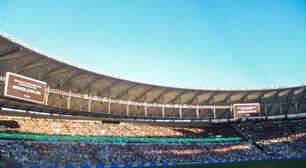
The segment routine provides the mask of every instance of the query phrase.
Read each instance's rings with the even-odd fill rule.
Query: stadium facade
[[[0,36],[0,87],[4,87],[6,80],[5,76],[8,71],[42,81],[47,83],[45,100],[43,104],[31,103],[9,98],[3,96],[4,90],[1,89],[0,107],[7,108],[70,115],[79,115],[95,117],[126,119],[165,119],[188,120],[200,120],[204,121],[222,119],[234,119],[233,104],[238,103],[260,103],[260,117],[288,117],[303,116],[306,109],[306,85],[299,86],[262,89],[215,90],[195,89],[188,89],[160,86],[136,82],[117,78],[89,71],[76,66],[71,65],[45,53],[3,32]]]

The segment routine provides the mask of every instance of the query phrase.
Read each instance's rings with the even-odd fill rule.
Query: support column
[[[48,100],[49,96],[50,86],[48,86],[46,90],[45,99],[45,106],[48,106]]]
[[[69,94],[69,96],[67,98],[67,109],[70,109],[71,99],[71,95],[72,93],[70,89]]]
[[[127,116],[129,116],[129,104],[127,104],[126,108]]]
[[[213,107],[214,118],[216,118],[216,112],[215,103]]]
[[[163,105],[162,110],[162,115],[164,119],[165,117],[165,107]]]
[[[181,119],[182,117],[182,108],[179,108],[179,113]]]
[[[90,99],[92,99],[90,94],[88,104],[88,111],[91,112],[91,104],[92,100]]]
[[[108,102],[108,113],[110,116],[111,108],[111,102]]]
[[[231,118],[231,114],[233,113],[233,105],[231,103],[230,112],[229,118]]]
[[[279,104],[280,114],[282,115],[283,114],[282,103],[280,100]]]
[[[197,118],[199,118],[199,109],[198,104],[196,110]]]
[[[145,104],[144,109],[145,113],[145,117],[147,117],[147,106]]]
[[[230,108],[229,116],[228,117],[230,123],[230,119],[233,112],[233,109],[232,98],[233,97],[229,96],[229,101],[231,105]]]
[[[265,109],[264,107],[265,111],[265,115],[268,116],[267,109],[267,104],[265,100],[265,107],[264,105]]]
[[[295,101],[295,112],[298,113],[298,104],[296,100]]]

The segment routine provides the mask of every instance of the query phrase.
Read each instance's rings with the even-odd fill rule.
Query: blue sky
[[[197,0],[96,0],[85,0],[81,1],[73,0],[26,0],[1,0],[0,9],[0,30],[8,33],[37,47],[69,62],[91,70],[114,75],[126,79],[142,82],[172,86],[195,88],[247,88],[295,85],[306,83],[306,1],[286,0]]]

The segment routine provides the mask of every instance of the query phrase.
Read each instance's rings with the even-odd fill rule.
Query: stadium
[[[306,1],[302,0],[175,0],[81,0],[70,1],[56,0],[45,1],[1,0],[0,5],[0,168],[207,168],[306,168],[306,30]]]
[[[177,88],[154,85],[121,79],[89,71],[62,61],[3,32],[0,36],[0,74],[1,96],[0,101],[1,109],[0,122],[1,132],[1,167],[68,167],[95,168],[108,167],[243,167],[261,166],[288,167],[294,165],[299,168],[305,166],[306,150],[306,85],[265,89],[208,90]]]

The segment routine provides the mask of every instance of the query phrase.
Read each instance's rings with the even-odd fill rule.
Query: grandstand
[[[160,86],[131,81],[89,71],[60,60],[17,39],[3,32],[0,36],[0,145],[2,166],[13,167],[140,167],[146,166],[150,167],[174,165],[180,166],[240,162],[244,161],[306,158],[306,85],[286,87],[261,89],[219,90],[191,89]],[[45,85],[43,92],[41,101],[11,96],[8,96],[9,75],[15,75],[15,79],[25,85],[22,80],[35,81]],[[238,116],[236,112],[236,106],[248,106],[256,104],[256,116]],[[11,86],[23,91],[22,87]],[[246,107],[237,107],[242,109]]]
[[[2,32],[0,39],[1,48],[0,53],[1,58],[0,63],[1,84],[4,85],[6,71],[19,74],[39,80],[47,82],[46,99],[43,106],[35,105],[17,101],[9,101],[5,98],[1,98],[2,107],[25,109],[51,113],[49,112],[71,115],[79,115],[99,117],[122,118],[161,118],[165,119],[169,118],[174,119],[227,119],[233,117],[232,109],[231,105],[235,103],[248,103],[255,102],[260,103],[261,107],[260,116],[278,116],[297,115],[304,112],[306,107],[305,90],[306,86],[286,87],[266,89],[242,90],[199,90],[158,86],[131,81],[116,78],[93,72],[88,71],[79,67],[73,66],[41,51]]]

